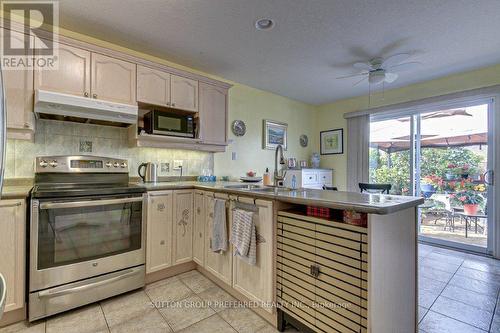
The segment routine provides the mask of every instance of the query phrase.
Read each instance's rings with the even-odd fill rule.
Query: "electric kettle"
[[[142,178],[143,182],[156,182],[157,180],[157,168],[158,168],[157,164],[150,162],[146,162],[148,163],[143,163],[139,165],[138,172],[139,176]],[[141,172],[144,168],[144,173],[142,174]]]

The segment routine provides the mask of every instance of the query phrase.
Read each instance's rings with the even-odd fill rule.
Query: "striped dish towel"
[[[233,220],[230,241],[233,245],[235,249],[235,254],[250,265],[255,265],[256,263],[257,233],[256,226],[253,219],[254,215],[253,212],[240,209],[233,209]]]
[[[212,251],[222,253],[228,250],[228,246],[227,235],[226,212],[226,201],[221,199],[214,199],[213,215],[212,236],[210,247]]]

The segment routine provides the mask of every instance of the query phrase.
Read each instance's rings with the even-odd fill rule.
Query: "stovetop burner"
[[[124,194],[144,193],[146,189],[136,184],[129,184],[129,172],[127,160],[103,157],[87,156],[46,156],[36,158],[36,164],[35,185],[30,195],[35,198],[54,198],[111,195]]]

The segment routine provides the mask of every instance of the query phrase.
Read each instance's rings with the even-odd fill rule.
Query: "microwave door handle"
[[[90,207],[106,205],[120,204],[125,203],[142,202],[144,198],[140,197],[135,197],[133,198],[110,199],[104,200],[78,201],[66,202],[48,202],[40,203],[40,209],[54,209],[73,208]]]

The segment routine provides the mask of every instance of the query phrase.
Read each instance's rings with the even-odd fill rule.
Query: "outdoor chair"
[[[373,183],[359,183],[359,187],[361,192],[374,193],[384,194],[384,193],[388,194],[391,189],[392,185],[391,184]]]

